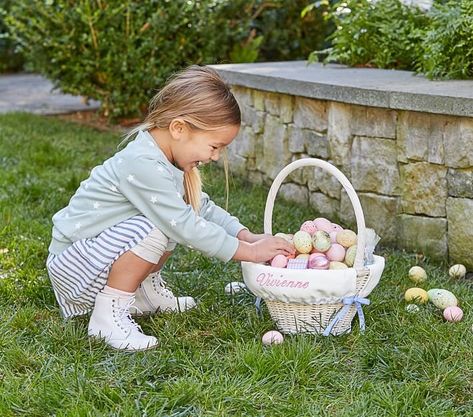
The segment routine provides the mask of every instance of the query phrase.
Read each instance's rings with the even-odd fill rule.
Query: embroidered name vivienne
[[[257,276],[256,281],[260,286],[273,287],[278,287],[301,288],[308,288],[309,284],[309,281],[303,281],[282,279],[274,278],[274,275],[270,273],[261,273]],[[282,275],[279,277],[282,278]]]

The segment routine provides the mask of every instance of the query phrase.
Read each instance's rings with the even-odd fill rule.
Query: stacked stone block
[[[334,164],[348,177],[358,194],[364,211],[367,227],[373,227],[382,237],[382,244],[422,253],[435,259],[463,263],[473,268],[473,201],[473,118],[448,116],[408,111],[400,111],[312,99],[234,86],[233,91],[242,109],[242,125],[239,136],[229,148],[228,156],[232,170],[254,182],[269,185],[283,167],[292,161],[306,157],[320,158]],[[347,195],[336,179],[318,168],[304,168],[291,174],[280,189],[280,194],[289,200],[310,204],[317,213],[340,221],[350,227],[355,225],[353,209]]]

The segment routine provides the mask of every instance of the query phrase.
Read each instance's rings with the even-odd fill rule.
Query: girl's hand
[[[265,239],[266,239],[273,236],[269,234],[255,234],[251,232],[247,229],[243,229],[238,233],[237,238],[242,241],[244,241],[250,243],[254,243],[260,240]]]
[[[276,255],[281,254],[286,256],[295,254],[295,249],[293,245],[292,245],[284,239],[277,237],[270,236],[259,240],[251,244],[253,251],[253,262],[265,262],[270,260],[276,256]]]

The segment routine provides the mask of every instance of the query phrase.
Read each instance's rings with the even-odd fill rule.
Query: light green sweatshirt
[[[52,241],[49,248],[50,252],[57,255],[77,240],[95,237],[104,230],[140,213],[146,217],[170,239],[199,251],[208,256],[227,261],[233,257],[238,247],[237,235],[244,227],[237,219],[212,202],[204,192],[199,215],[184,201],[183,172],[171,164],[147,131],[140,131],[135,138],[122,150],[92,170],[89,178],[82,182],[67,206],[53,216]]]

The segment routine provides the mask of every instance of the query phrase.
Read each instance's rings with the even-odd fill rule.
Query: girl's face
[[[224,147],[230,144],[239,132],[240,125],[231,125],[220,128],[216,130],[201,130],[191,129],[188,125],[184,125],[178,141],[173,141],[173,146],[172,153],[175,164],[182,170],[186,172],[199,165],[199,163],[207,163],[218,160]]]

